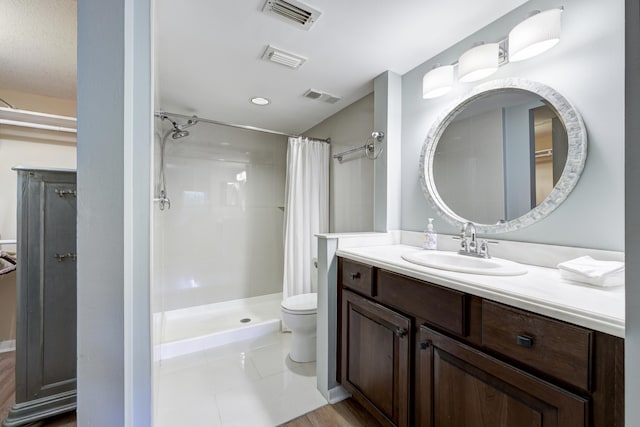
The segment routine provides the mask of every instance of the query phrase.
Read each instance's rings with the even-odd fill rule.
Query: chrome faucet
[[[463,225],[460,236],[461,242],[459,253],[465,255],[480,257],[485,258],[490,258],[488,244],[487,240],[481,240],[478,245],[476,234],[476,226],[471,222],[467,222]]]
[[[475,225],[471,222],[466,222],[463,226],[461,232],[461,252],[467,254],[471,252],[475,252],[477,244],[476,239],[476,230]],[[469,233],[470,240],[468,240],[467,236]]]

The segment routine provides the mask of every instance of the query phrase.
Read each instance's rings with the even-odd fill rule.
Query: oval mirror
[[[441,114],[430,129],[421,153],[420,168],[422,189],[428,199],[441,216],[453,225],[460,226],[466,222],[473,222],[480,233],[494,233],[510,231],[527,226],[545,217],[564,201],[576,184],[584,167],[587,150],[586,130],[578,112],[562,95],[546,85],[522,79],[502,79],[479,85]]]

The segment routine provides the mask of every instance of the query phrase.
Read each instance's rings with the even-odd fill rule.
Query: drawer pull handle
[[[517,346],[521,346],[527,348],[531,348],[533,345],[533,338],[528,336],[522,335],[518,335],[516,339]]]
[[[74,189],[66,189],[62,190],[58,189],[56,189],[54,190],[57,195],[62,198],[66,196],[78,197],[77,196],[77,191]]]
[[[61,254],[56,253],[54,256],[58,261],[59,262],[63,262],[66,258],[70,258],[72,261],[76,261],[77,259],[77,255],[73,253],[69,253]]]
[[[426,350],[430,345],[431,344],[427,341],[422,341],[424,342],[420,342],[420,349],[422,350]]]
[[[360,278],[361,277],[360,272],[355,272],[357,273],[352,273],[350,274],[351,278],[351,280],[355,280]]]
[[[407,335],[407,331],[405,329],[401,328],[397,328],[395,332],[395,335],[400,338],[401,338]]]

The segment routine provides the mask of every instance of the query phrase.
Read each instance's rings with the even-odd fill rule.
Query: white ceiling
[[[371,92],[373,78],[387,70],[403,74],[525,2],[520,0],[304,0],[308,5],[321,11],[322,15],[310,30],[306,31],[261,12],[265,0],[154,0],[157,93],[160,107],[167,111],[185,114],[196,114],[205,118],[266,128],[291,133],[301,133],[358,99]],[[70,99],[76,98],[76,18],[77,2],[73,0],[0,0],[0,88]],[[297,71],[263,61],[261,57],[268,44],[309,58]],[[332,105],[304,98],[303,93],[310,88],[341,96],[342,100]],[[248,100],[254,96],[268,97],[273,102],[267,107],[253,106]]]
[[[157,15],[156,40],[160,105],[164,110],[294,133],[301,133],[372,91],[372,79],[387,70],[403,74],[526,1],[517,0],[304,0],[306,4],[321,11],[322,15],[310,30],[306,31],[261,12],[265,0],[190,0],[177,3],[172,0],[156,0]],[[309,58],[297,71],[279,65],[263,61],[261,57],[268,44]],[[303,94],[309,87],[343,97],[341,101],[332,105],[304,98]],[[273,103],[267,107],[252,106],[248,100],[255,95],[270,98]]]

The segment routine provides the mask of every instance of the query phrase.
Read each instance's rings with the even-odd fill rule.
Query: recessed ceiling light
[[[266,98],[262,97],[254,97],[250,99],[250,102],[254,104],[254,105],[265,106],[269,104],[270,104],[270,100]]]

